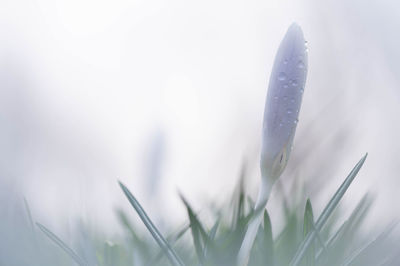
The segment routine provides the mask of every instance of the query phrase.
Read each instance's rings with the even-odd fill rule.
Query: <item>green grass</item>
[[[114,243],[98,237],[87,237],[86,243],[94,252],[83,252],[82,247],[74,249],[67,244],[42,224],[36,223],[37,227],[43,232],[41,236],[42,254],[50,254],[55,252],[57,246],[65,255],[59,255],[61,265],[135,266],[140,265],[235,265],[237,255],[249,222],[257,212],[264,212],[264,221],[260,227],[247,265],[300,266],[337,265],[399,265],[395,245],[391,245],[389,240],[394,224],[389,225],[379,236],[368,239],[359,230],[370,208],[372,200],[368,195],[364,196],[348,217],[343,218],[337,208],[340,201],[366,160],[366,154],[355,166],[319,215],[313,211],[312,203],[308,198],[304,207],[297,203],[290,207],[286,202],[281,203],[286,210],[282,230],[274,237],[270,214],[266,209],[254,210],[254,203],[245,193],[242,181],[239,185],[239,189],[232,200],[236,204],[221,207],[220,214],[215,216],[211,226],[206,225],[191,206],[187,199],[180,195],[188,215],[187,225],[183,226],[171,235],[163,236],[148,216],[140,204],[126,186],[120,183],[121,188],[131,205],[146,227],[148,232],[143,232],[135,228],[128,215],[121,210],[117,213],[127,237]],[[34,223],[28,206],[26,203],[30,225]],[[337,224],[338,219],[345,220],[342,224]],[[43,236],[48,238],[47,244],[42,244],[45,240]],[[55,245],[49,246],[50,241]]]

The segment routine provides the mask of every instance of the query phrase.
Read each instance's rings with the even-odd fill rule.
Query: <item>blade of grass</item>
[[[315,224],[313,221],[311,224],[310,222],[311,229],[315,231],[316,237],[318,241],[321,246],[321,250],[326,252],[327,248],[323,240],[319,231],[318,232],[315,226]],[[307,236],[305,235],[304,235],[305,237]]]
[[[217,220],[211,229],[209,235],[207,239],[207,241],[204,246],[204,256],[206,259],[208,251],[208,250],[213,243],[213,242],[215,238],[220,221],[221,220]]]
[[[236,227],[239,222],[244,215],[245,203],[245,194],[244,189],[245,191],[244,185],[246,166],[247,165],[243,164],[240,177],[239,184],[239,193],[238,202],[236,206],[234,207],[236,210],[236,215],[234,215],[233,219],[234,219],[233,223],[233,227]]]
[[[154,225],[142,207],[126,186],[119,182],[119,184],[125,195],[138,214],[141,219],[151,234],[158,244],[160,246],[167,256],[172,265],[177,265],[182,266],[184,265],[182,261],[161,234],[158,230]]]
[[[26,211],[31,228],[31,229],[34,235],[35,231],[34,228],[34,224],[30,209],[29,205],[25,197],[23,198]]]
[[[214,239],[219,225],[220,223],[219,219],[218,221],[216,221],[214,225],[211,229],[209,235],[209,239],[212,240]]]
[[[330,237],[326,244],[327,249],[321,250],[317,255],[317,260],[318,262],[322,260],[324,256],[329,256],[324,259],[329,261],[329,257],[335,257],[334,253],[335,254],[343,254],[344,246],[340,243],[344,243],[348,242],[351,237],[351,232],[354,232],[354,229],[358,227],[363,220],[371,206],[372,202],[370,195],[366,194],[360,201],[352,212],[350,216],[340,227],[333,236]],[[328,255],[327,253],[328,249],[330,254]]]
[[[80,257],[65,243],[58,237],[48,229],[44,226],[39,223],[36,223],[36,224],[43,233],[56,244],[68,254],[78,265],[83,266],[87,266],[87,264],[85,260]]]
[[[190,227],[190,225],[185,225],[184,227],[175,234],[168,237],[167,236],[167,240],[170,244],[172,246],[185,234]],[[156,256],[147,263],[145,264],[148,266],[156,265],[157,262],[158,264],[159,259],[160,261],[163,255],[165,253],[161,250]]]
[[[264,228],[263,232],[264,236],[263,242],[264,253],[263,260],[265,263],[265,265],[273,265],[274,263],[274,245],[273,241],[272,228],[270,218],[267,210],[265,210],[264,213]]]
[[[333,211],[336,207],[343,196],[352,182],[364,163],[368,154],[365,154],[363,158],[357,163],[345,180],[336,192],[319,217],[315,225],[317,231],[320,231]],[[298,249],[290,263],[291,266],[295,266],[299,265],[299,264],[307,250],[316,236],[315,230],[312,230],[307,236],[300,245]]]
[[[179,193],[180,196],[187,210],[190,222],[190,225],[194,244],[196,252],[197,255],[201,263],[204,263],[205,259],[205,245],[209,240],[208,241],[208,236],[203,226],[196,216],[193,210],[187,201],[181,193]]]
[[[374,239],[367,243],[365,245],[358,249],[353,253],[343,262],[342,266],[349,266],[353,264],[356,260],[357,259],[370,248],[377,243],[385,239],[388,235],[395,227],[397,223],[393,223],[383,232]]]
[[[307,200],[304,215],[303,232],[304,238],[312,231],[314,230],[314,219],[313,212],[310,200],[308,198]],[[303,261],[303,265],[308,266],[314,266],[315,264],[315,246],[314,241],[311,245],[311,246],[307,252],[306,253],[302,261]]]

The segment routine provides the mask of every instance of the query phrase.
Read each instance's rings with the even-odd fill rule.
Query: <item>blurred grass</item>
[[[311,200],[307,199],[305,204],[294,201],[293,205],[286,201],[282,201],[282,208],[286,211],[282,221],[283,229],[274,236],[269,212],[265,210],[254,210],[254,201],[246,195],[244,188],[245,175],[242,173],[237,189],[230,202],[219,208],[215,215],[213,223],[207,225],[181,193],[181,198],[188,215],[188,222],[166,237],[162,235],[140,204],[126,186],[120,183],[121,189],[147,228],[149,233],[140,231],[129,218],[128,214],[121,210],[116,212],[126,236],[112,241],[100,234],[89,234],[83,226],[75,233],[79,241],[73,244],[65,242],[47,227],[39,223],[34,228],[35,220],[25,199],[26,223],[21,228],[10,228],[19,230],[15,238],[8,243],[5,237],[1,246],[0,255],[8,257],[0,259],[0,265],[72,265],[89,266],[184,265],[216,265],[220,266],[236,264],[236,258],[249,222],[258,211],[264,211],[264,221],[260,227],[247,265],[254,266],[260,265],[283,266],[289,265],[304,266],[335,265],[399,265],[399,249],[391,235],[395,223],[382,228],[382,233],[372,238],[359,230],[374,200],[367,194],[363,197],[348,217],[344,218],[337,206],[365,161],[366,155],[355,166],[316,220]],[[36,228],[40,229],[44,234],[37,234]],[[3,220],[2,233],[5,228]],[[345,221],[339,225],[339,220]]]

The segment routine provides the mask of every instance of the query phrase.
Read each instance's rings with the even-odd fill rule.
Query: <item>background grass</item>
[[[123,192],[149,231],[143,232],[130,218],[128,214],[121,210],[116,212],[124,231],[123,237],[114,237],[112,241],[100,232],[95,232],[81,223],[72,234],[75,241],[66,243],[47,227],[36,221],[26,200],[23,215],[17,216],[16,223],[10,223],[10,219],[3,220],[1,229],[2,237],[0,265],[97,265],[102,266],[149,265],[235,265],[238,252],[248,223],[256,212],[264,212],[264,221],[261,225],[251,252],[249,265],[273,265],[277,266],[294,265],[399,265],[399,249],[396,244],[396,239],[390,235],[396,223],[385,225],[378,225],[382,233],[372,237],[359,230],[367,215],[373,200],[368,194],[363,197],[348,217],[342,217],[342,213],[337,206],[364,163],[365,155],[355,166],[320,214],[314,213],[311,200],[307,199],[305,204],[294,197],[282,201],[284,216],[281,230],[275,236],[270,217],[271,213],[263,209],[254,211],[254,202],[244,191],[244,175],[241,179],[230,200],[224,205],[217,208],[211,224],[204,223],[201,216],[191,206],[189,201],[181,194],[181,198],[189,216],[185,225],[171,226],[173,232],[163,236],[127,187],[120,183]]]

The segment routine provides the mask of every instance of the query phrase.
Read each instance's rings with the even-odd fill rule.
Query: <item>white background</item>
[[[78,217],[98,228],[114,228],[116,206],[130,209],[117,184],[117,180],[125,182],[154,218],[182,219],[185,213],[177,195],[178,188],[198,210],[206,207],[207,202],[224,200],[230,195],[237,182],[243,159],[248,161],[248,191],[255,196],[258,180],[258,160],[262,118],[268,78],[276,50],[288,26],[295,21],[302,27],[309,49],[309,71],[294,149],[288,168],[293,169],[297,158],[305,158],[294,171],[286,171],[283,180],[298,179],[320,184],[323,193],[305,189],[314,202],[317,214],[360,157],[369,151],[367,163],[343,200],[352,207],[366,191],[372,191],[376,198],[371,221],[390,220],[400,214],[400,209],[396,207],[399,185],[399,146],[400,8],[396,1],[203,1],[156,0],[118,1],[46,1],[0,0],[0,146],[1,200],[4,205],[17,204],[23,194],[30,202],[34,218],[59,229]],[[161,162],[159,170],[153,167],[157,161]]]

